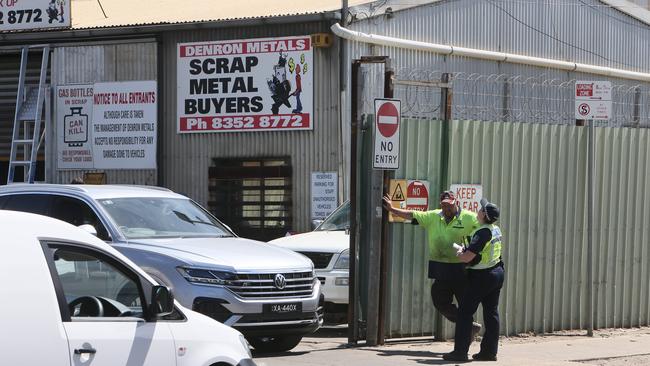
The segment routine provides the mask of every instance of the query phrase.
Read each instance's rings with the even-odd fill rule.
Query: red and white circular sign
[[[589,104],[585,103],[579,104],[578,111],[581,116],[585,116],[589,115],[590,111],[590,107]]]
[[[425,184],[421,182],[417,181],[413,181],[408,184],[407,191],[406,208],[413,210],[424,211],[428,210],[428,199],[429,195],[428,190]]]
[[[379,108],[377,114],[377,126],[379,131],[384,137],[389,138],[393,136],[398,129],[399,125],[399,111],[392,102],[384,102]]]

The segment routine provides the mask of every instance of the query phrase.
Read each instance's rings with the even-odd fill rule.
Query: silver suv
[[[87,185],[16,184],[0,187],[0,209],[29,212],[53,217],[84,228],[111,244],[161,283],[171,287],[178,301],[185,306],[235,328],[244,334],[254,348],[262,352],[281,352],[294,348],[304,335],[314,332],[322,325],[322,307],[321,284],[315,276],[312,262],[304,256],[283,248],[237,237],[233,232],[199,205],[188,198],[163,188],[114,185]],[[120,292],[121,302],[138,301],[136,289],[125,287]]]

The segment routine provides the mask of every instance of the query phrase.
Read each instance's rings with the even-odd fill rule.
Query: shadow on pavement
[[[419,364],[432,365],[438,365],[461,364],[466,362],[447,361],[443,360],[442,357],[444,353],[425,351],[418,351],[396,350],[374,349],[363,349],[363,350],[376,352],[378,356],[391,357],[391,356],[414,357],[409,361],[414,361]]]
[[[276,353],[268,353],[258,352],[253,349],[252,354],[254,359],[261,358],[269,358],[282,357],[291,356],[293,357],[302,355],[310,353],[309,351],[291,351]]]
[[[348,334],[348,329],[347,325],[326,325],[321,327],[318,331],[312,334],[306,336],[306,338],[347,338]]]

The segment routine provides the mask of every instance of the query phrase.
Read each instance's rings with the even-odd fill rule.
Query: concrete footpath
[[[476,364],[489,365],[592,366],[633,366],[650,365],[650,328],[625,329],[627,330],[613,329],[595,331],[594,338],[587,337],[585,331],[573,332],[562,332],[540,336],[524,336],[501,338],[498,362],[471,362]],[[346,343],[346,328],[326,327],[312,337],[304,338],[300,345],[290,352],[272,356],[262,355],[253,355],[258,366],[302,365],[350,365],[357,366],[429,365],[458,364],[442,360],[442,354],[452,350],[453,342],[434,342],[424,338],[390,341],[382,347],[349,347]],[[478,351],[479,344],[475,341],[470,350],[470,355]]]

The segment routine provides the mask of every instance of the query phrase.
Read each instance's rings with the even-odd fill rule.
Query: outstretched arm
[[[413,218],[413,214],[411,210],[407,210],[399,208],[392,207],[391,202],[392,202],[389,196],[385,195],[383,198],[383,205],[385,209],[389,212],[391,212],[396,215],[407,220],[412,220]]]

